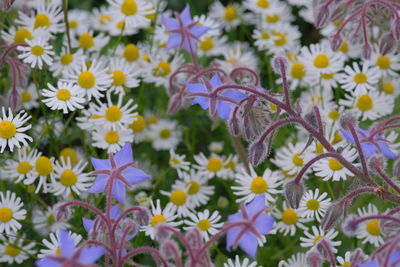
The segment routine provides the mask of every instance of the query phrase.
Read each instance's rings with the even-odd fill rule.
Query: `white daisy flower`
[[[111,23],[115,20],[110,14],[110,6],[106,6],[102,5],[101,7],[95,8],[92,9],[91,16],[89,16],[90,22],[90,24],[92,28],[101,32],[107,32],[109,28]]]
[[[346,180],[349,177],[355,176],[352,172],[343,166],[337,159],[333,158],[323,158],[312,164],[312,168],[317,176],[322,177],[325,182],[331,179],[334,181]],[[355,148],[346,147],[340,154],[346,159],[354,165],[356,166],[360,165],[357,163],[353,163],[358,157],[358,153]]]
[[[145,235],[150,236],[150,238],[154,240],[156,232],[156,227],[158,223],[165,223],[173,227],[175,227],[179,226],[182,222],[183,221],[175,221],[179,217],[176,213],[176,208],[172,203],[168,203],[162,210],[161,207],[160,200],[158,199],[156,200],[156,204],[155,206],[153,200],[150,200],[151,212],[151,217],[150,222],[148,225],[144,226],[141,227],[141,231],[145,231]]]
[[[112,83],[109,91],[118,94],[125,95],[125,88],[134,88],[139,85],[139,81],[137,78],[139,74],[140,70],[133,65],[127,63],[122,59],[114,58],[110,60],[109,69],[110,73],[112,73]]]
[[[36,188],[35,193],[38,193],[43,187],[43,192],[47,194],[48,190],[47,178],[50,177],[50,180],[53,180],[54,171],[54,158],[50,158],[50,160],[48,157],[41,155],[43,156],[38,157],[35,162],[35,167],[32,172],[32,175],[31,175],[24,180],[24,184],[27,185],[33,184],[36,180],[38,177],[39,181],[39,182]]]
[[[221,23],[222,27],[228,31],[236,28],[240,23],[246,21],[243,19],[249,16],[244,15],[244,10],[239,4],[235,3],[231,4],[232,5],[223,6],[220,1],[215,1],[210,7],[209,9],[210,11],[209,15],[216,20]]]
[[[7,145],[12,153],[15,145],[18,149],[19,148],[28,146],[28,141],[31,142],[33,141],[32,137],[31,137],[24,133],[31,128],[31,125],[23,126],[26,122],[31,119],[31,116],[24,112],[25,111],[21,111],[14,117],[10,107],[8,110],[8,115],[6,114],[6,110],[4,106],[1,108],[2,113],[0,119],[0,153],[3,153]]]
[[[248,203],[252,201],[256,196],[261,194],[265,195],[266,206],[275,202],[274,195],[283,192],[277,188],[282,185],[282,178],[278,172],[272,172],[268,167],[260,177],[255,171],[252,165],[249,165],[250,173],[247,173],[246,169],[242,168],[236,175],[235,181],[240,185],[238,186],[232,186],[233,194],[239,196],[236,200],[237,203],[243,202]]]
[[[400,79],[398,78],[392,78],[384,77],[379,85],[379,86],[382,92],[386,94],[387,95],[391,96],[394,98],[400,95]]]
[[[26,44],[26,40],[32,40],[36,38],[42,38],[47,39],[44,37],[48,36],[43,32],[43,30],[36,29],[32,29],[31,27],[26,28],[24,27],[20,27],[16,28],[16,27],[11,25],[8,30],[8,32],[3,30],[1,33],[2,39],[8,44]]]
[[[256,14],[264,14],[272,8],[275,3],[274,1],[266,0],[245,0],[242,5]]]
[[[118,101],[115,105],[113,102],[110,94],[107,94],[107,103],[102,103],[105,102],[96,99],[97,105],[93,103],[91,105],[93,109],[93,113],[91,118],[89,120],[94,126],[101,127],[108,130],[109,129],[115,130],[120,129],[126,129],[128,125],[134,122],[137,114],[138,113],[133,111],[137,108],[137,104],[133,104],[133,99],[130,98],[124,105],[123,102],[123,96],[121,95],[118,96]]]
[[[138,143],[142,141],[146,136],[146,122],[142,115],[137,114],[139,115],[135,115],[135,120],[130,124],[127,126],[130,128],[134,135],[133,138],[135,143]]]
[[[223,179],[234,179],[237,173],[237,171],[245,167],[244,166],[240,161],[238,155],[230,155],[224,160],[223,167],[223,171],[221,172],[219,177]]]
[[[14,192],[8,191],[4,192],[0,192],[0,233],[3,234],[9,235],[14,233],[21,229],[21,225],[18,221],[25,219],[26,215],[26,210],[22,209],[24,204],[22,203],[21,198],[17,196]]]
[[[59,55],[54,56],[54,60],[52,65],[48,68],[52,71],[55,76],[59,76],[65,77],[67,73],[72,72],[74,66],[79,66],[83,63],[85,62],[85,57],[82,50],[79,50],[74,53],[69,53],[65,45]]]
[[[47,84],[49,89],[42,89],[42,94],[44,98],[42,102],[52,110],[62,110],[64,114],[66,114],[77,109],[81,109],[85,106],[82,105],[87,101],[84,97],[84,93],[80,90],[79,90],[78,86],[71,83],[59,81],[57,83],[57,87],[55,87],[49,83]]]
[[[55,54],[51,45],[49,45],[45,39],[38,38],[33,40],[29,40],[25,39],[27,46],[18,46],[17,49],[22,52],[18,56],[19,59],[22,59],[23,62],[29,64],[33,68],[37,67],[41,70],[44,64],[51,66],[53,61],[52,57]]]
[[[169,150],[170,156],[169,161],[169,165],[173,168],[177,170],[179,176],[181,176],[181,173],[184,172],[189,171],[190,167],[190,162],[186,161],[185,162],[186,155],[182,155],[176,154],[174,150],[172,149]]]
[[[362,239],[362,244],[369,243],[377,247],[381,246],[385,242],[383,238],[383,230],[380,224],[379,220],[374,219],[374,220],[365,221],[360,224],[357,231],[356,236],[358,239]],[[362,207],[357,210],[359,217],[364,217],[368,216],[379,215],[378,209],[374,204],[369,203],[367,207]]]
[[[307,83],[309,72],[305,63],[300,61],[297,58],[293,60],[288,60],[288,68],[287,75],[288,81],[290,85],[290,90],[294,90],[299,87],[303,87],[309,83]],[[282,79],[280,77],[277,82],[281,84],[282,83]]]
[[[214,211],[211,215],[209,210],[208,209],[204,210],[204,211],[196,213],[192,213],[188,216],[191,220],[184,220],[184,222],[187,226],[183,227],[185,231],[188,231],[193,228],[198,228],[200,231],[205,241],[209,241],[210,235],[212,236],[219,232],[219,231],[222,227],[224,223],[219,221],[221,221],[221,217],[218,212],[219,211]]]
[[[45,247],[44,249],[41,249],[38,255],[38,258],[41,259],[47,256],[57,256],[61,254],[60,244],[60,232],[58,229],[58,231],[50,233],[49,238],[50,239],[43,239],[42,242]],[[82,236],[78,234],[68,231],[68,236],[69,238],[74,240],[74,243],[76,247],[82,239]]]
[[[234,42],[236,43],[226,45],[224,48],[222,53],[223,59],[216,59],[216,61],[221,68],[225,70],[229,73],[234,69],[240,67],[244,67],[256,70],[258,63],[258,59],[253,52],[247,43],[239,42]]]
[[[31,109],[39,107],[38,95],[36,87],[34,83],[30,83],[27,88],[20,88],[19,93],[20,93],[20,97],[21,105],[25,110],[31,110]]]
[[[276,222],[274,229],[271,231],[271,235],[273,233],[279,232],[284,234],[285,235],[294,236],[296,233],[297,228],[299,228],[306,231],[307,227],[303,224],[305,223],[310,221],[311,220],[301,217],[299,210],[292,209],[287,206],[286,202],[283,202],[283,206],[282,211],[275,209],[272,213],[275,218],[280,219],[278,220],[280,221]]]
[[[338,262],[340,267],[350,267],[351,265],[351,252],[349,251],[347,251],[344,256],[345,257],[337,256],[336,258]]]
[[[232,260],[231,258],[225,263],[224,263],[223,267],[257,267],[257,262],[253,261],[254,262],[249,262],[251,261],[247,258],[244,258],[243,262],[242,263],[240,259],[238,254],[237,256],[236,254],[235,259],[236,260]]]
[[[107,150],[107,153],[115,153],[119,151],[127,142],[132,142],[134,138],[134,135],[130,129],[122,128],[117,128],[113,130],[112,129],[96,128],[92,133],[92,137],[93,141],[92,146]]]
[[[42,209],[36,206],[32,212],[32,223],[35,230],[35,231],[39,232],[42,236],[47,235],[51,232],[55,232],[61,229],[67,229],[71,227],[67,222],[63,221],[57,221],[56,218],[56,214],[57,204],[56,206],[52,206],[45,208],[47,209]]]
[[[152,147],[156,150],[164,150],[175,149],[181,141],[181,129],[178,125],[177,121],[170,120],[164,119],[160,119],[157,123],[151,124],[148,129],[148,134],[152,142]]]
[[[376,90],[376,86],[378,82],[379,78],[379,73],[377,70],[377,68],[371,67],[366,63],[362,64],[362,70],[359,65],[355,62],[353,62],[352,67],[348,66],[344,67],[345,74],[342,75],[341,83],[343,89],[353,94],[358,95],[366,94],[370,90]]]
[[[17,23],[27,28],[32,28],[36,29],[41,28],[47,31],[52,34],[65,31],[65,26],[63,22],[64,18],[61,5],[56,1],[52,1],[48,2],[44,1],[40,1],[35,4],[35,11],[28,15],[21,11],[18,12],[19,19],[16,20]]]
[[[203,56],[217,56],[222,55],[224,51],[224,47],[226,46],[227,42],[227,38],[225,35],[219,36],[213,36],[207,33],[205,35],[201,36],[198,44],[198,48],[197,52],[200,57]]]
[[[174,56],[170,61],[168,53],[158,53],[150,56],[149,61],[143,61],[143,80],[149,83],[154,83],[158,86],[163,86],[169,83],[170,76],[184,63],[182,55],[178,54]]]
[[[384,55],[383,55],[379,53],[379,48],[376,47],[373,51],[369,60],[368,61],[368,65],[369,65],[376,68],[373,68],[378,71],[379,75],[380,78],[387,77],[398,77],[398,72],[400,69],[400,54],[394,52]]]
[[[125,26],[127,29],[132,28],[145,28],[150,25],[151,20],[147,17],[155,12],[154,8],[151,2],[140,0],[106,0],[110,5],[110,15],[114,15],[117,19],[123,19],[125,22]]]
[[[319,194],[319,189],[317,188],[314,192],[311,190],[307,190],[309,191],[305,192],[300,202],[299,207],[299,213],[300,213],[302,217],[304,217],[308,219],[316,218],[316,219],[319,223],[323,217],[325,213],[327,208],[329,207],[331,203],[331,199],[326,197],[329,195],[325,192],[321,194]]]
[[[18,152],[17,160],[9,159],[4,163],[3,172],[4,178],[12,180],[16,183],[19,183],[32,174],[32,171],[36,160],[41,154],[35,149],[30,150],[29,152],[27,148],[20,148]]]
[[[77,64],[72,66],[72,70],[70,73],[66,73],[66,77],[65,81],[71,82],[77,84],[89,101],[93,98],[99,98],[103,96],[102,91],[106,90],[110,87],[111,83],[111,75],[107,74],[108,69],[104,67],[102,62],[94,60],[89,68],[87,66],[83,61],[80,65]]]
[[[305,232],[305,237],[301,237],[300,240],[301,241],[300,246],[303,247],[309,248],[310,247],[314,247],[318,242],[321,238],[324,238],[330,245],[332,249],[333,253],[337,253],[337,251],[336,247],[340,246],[342,243],[342,241],[334,241],[333,239],[338,235],[338,231],[333,230],[335,229],[330,229],[327,233],[319,227],[318,229],[316,226],[312,226],[312,234],[308,231]]]
[[[189,173],[185,172],[181,172],[179,176],[180,179],[176,179],[174,184],[172,186],[173,189],[185,188],[190,200],[190,207],[195,208],[207,204],[210,198],[210,196],[214,194],[214,186],[207,185],[209,178],[203,175],[199,172],[197,172],[192,168]]]
[[[110,37],[104,34],[105,33],[100,33],[95,36],[92,30],[81,34],[75,38],[72,38],[71,43],[72,41],[72,47],[76,47],[83,51],[83,53],[95,52],[99,52],[104,46],[108,44]]]
[[[87,159],[83,152],[83,149],[80,147],[74,147],[76,148],[69,147],[65,147],[59,152],[58,159],[60,162],[63,158],[65,162],[69,159],[72,165],[73,166],[74,166],[79,163],[79,161]]]
[[[90,24],[87,23],[86,19],[92,15],[87,11],[79,9],[75,9],[71,10],[68,10],[68,22],[69,30],[71,35],[78,35],[87,32],[89,28]]]
[[[211,178],[216,177],[214,176],[220,177],[226,170],[225,171],[223,167],[224,165],[224,159],[220,156],[216,154],[210,154],[212,155],[208,158],[202,153],[199,154],[194,156],[194,160],[196,161],[197,165],[194,165],[194,168],[198,169],[201,174],[206,177]]]
[[[305,255],[304,253],[297,253],[293,255],[290,258],[285,261],[281,260],[279,263],[278,267],[303,267],[307,265]]]
[[[34,248],[35,244],[34,242],[30,242],[25,245],[25,237],[23,236],[19,238],[15,236],[11,236],[7,237],[0,234],[0,262],[5,262],[9,264],[14,264],[12,263],[20,264],[26,260],[30,258],[30,255],[34,255],[36,252]]]
[[[119,45],[116,50],[116,55],[124,60],[126,63],[135,65],[136,64],[141,60],[141,51],[139,47],[135,44],[134,43],[130,43],[123,46],[124,45]]]
[[[299,142],[294,145],[289,142],[287,146],[280,148],[277,152],[275,158],[270,161],[281,169],[285,171],[290,175],[294,175],[298,173],[304,166],[307,160],[309,153],[306,149],[303,153],[303,151],[307,143]],[[306,171],[309,172],[310,170]]]
[[[173,189],[169,192],[161,190],[160,193],[163,195],[167,196],[169,199],[169,204],[176,208],[176,212],[179,217],[188,217],[191,212],[193,208],[193,203],[190,198],[190,196],[188,193],[189,188],[188,188],[184,186],[179,189]]]
[[[73,167],[71,162],[68,158],[66,162],[63,157],[60,161],[56,161],[54,168],[54,179],[50,187],[50,191],[55,195],[63,195],[64,198],[69,198],[71,193],[73,192],[79,196],[83,192],[87,190],[92,184],[92,178],[88,174],[83,172],[87,164],[87,161],[81,161]]]
[[[375,120],[381,117],[388,115],[392,113],[394,108],[394,98],[381,92],[375,91],[367,91],[363,94],[358,95],[356,94],[346,95],[344,99],[339,99],[339,105],[349,107],[353,114],[362,120]]]
[[[261,19],[262,23],[272,27],[278,24],[279,23],[289,23],[293,21],[294,19],[291,10],[287,4],[283,2],[277,1],[270,1],[271,4],[270,4],[268,8],[264,9],[261,13]],[[265,1],[267,0],[256,0],[259,2]]]

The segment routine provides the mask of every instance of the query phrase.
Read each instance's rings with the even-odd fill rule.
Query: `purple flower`
[[[370,131],[359,128],[356,128],[357,135],[360,141],[362,149],[363,155],[367,158],[377,153],[382,153],[385,157],[393,159],[397,158],[395,153],[391,151],[386,142],[387,142],[383,137],[379,135],[375,135],[372,140],[369,140],[368,138],[370,134]],[[352,143],[355,143],[354,139],[351,133],[342,129],[340,130],[342,134],[346,139],[348,141]]]
[[[213,91],[219,87],[223,85],[217,73],[210,79],[209,83],[212,88],[209,90],[205,84],[192,84],[186,83],[188,90],[192,93],[200,93],[209,94]],[[224,119],[229,119],[231,111],[231,107],[232,103],[224,100],[220,100],[216,99],[216,110],[219,116]],[[236,90],[231,90],[227,89],[222,91],[222,93],[217,95],[237,102],[241,100],[248,96]],[[199,104],[204,110],[209,108],[214,104],[212,103],[213,99],[205,96],[197,96],[192,102],[192,104]]]
[[[238,226],[227,231],[227,238],[226,245],[228,252],[233,247],[238,246],[250,256],[255,259],[259,241],[265,242],[265,237],[263,236],[273,229],[274,221],[273,217],[265,213],[265,195],[263,194],[257,196],[248,206],[241,205],[241,211],[235,214],[228,216],[228,225],[237,224]]]
[[[64,230],[60,230],[59,234],[60,238],[60,255],[50,255],[40,260],[36,261],[36,266],[41,267],[57,267],[70,266],[83,267],[92,264],[104,254],[104,248],[95,246],[87,247],[80,249],[76,249],[76,245],[73,238],[69,237],[68,232]]]
[[[389,265],[387,266],[400,266],[400,251],[396,251],[392,253],[389,258]],[[358,266],[361,267],[377,267],[382,266],[383,262],[380,262],[380,264],[377,260],[373,260],[368,262],[362,263],[358,263]]]
[[[98,174],[92,186],[87,192],[90,193],[101,193],[108,190],[109,187],[112,186],[112,196],[121,203],[124,203],[126,193],[125,186],[138,184],[151,177],[143,171],[133,167],[130,167],[135,163],[133,160],[133,154],[131,146],[131,143],[126,143],[122,149],[114,155],[110,154],[109,159],[102,159],[90,158],[95,169],[94,174]]]
[[[167,50],[170,49],[183,46],[185,50],[192,54],[195,54],[197,50],[197,44],[196,42],[199,38],[201,36],[209,30],[209,27],[201,26],[196,23],[198,22],[193,22],[190,13],[190,8],[187,4],[185,8],[181,14],[176,13],[176,19],[172,18],[162,17],[162,22],[166,28],[170,33],[166,48]]]

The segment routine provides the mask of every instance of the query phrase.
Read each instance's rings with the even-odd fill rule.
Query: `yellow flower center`
[[[298,219],[298,216],[296,212],[292,209],[287,209],[283,211],[282,216],[282,220],[284,224],[288,225],[292,225],[296,223]]]
[[[225,9],[224,15],[224,19],[228,21],[231,21],[237,18],[237,12],[235,7],[233,6],[227,6]]]
[[[61,254],[61,250],[58,246],[55,251],[56,256],[57,255],[60,255]]]
[[[35,16],[34,27],[35,29],[41,27],[46,27],[51,26],[51,22],[49,17],[45,14],[44,14],[40,13],[42,14],[38,14]]]
[[[117,27],[120,31],[121,30],[125,27],[125,21],[121,20],[123,21],[121,21],[117,23]]]
[[[0,137],[6,139],[10,139],[14,137],[16,133],[16,127],[12,122],[7,120],[2,120],[4,121],[0,122]]]
[[[350,267],[351,266],[351,262],[347,261],[345,261],[342,265],[342,267]]]
[[[301,154],[299,153],[295,153],[292,158],[292,161],[295,166],[302,166],[304,161],[303,158],[300,157]]]
[[[13,215],[13,213],[11,209],[7,207],[2,207],[4,208],[0,208],[0,222],[6,223],[7,222],[11,220]]]
[[[92,47],[94,44],[94,39],[92,35],[88,33],[83,33],[79,38],[79,43],[80,47],[84,49],[88,49]]]
[[[119,70],[117,70],[113,72],[113,80],[112,85],[119,86],[120,86],[124,85],[126,81],[126,77],[123,71]]]
[[[18,173],[23,174],[25,174],[29,172],[33,167],[30,163],[26,161],[23,161],[18,164],[17,169]]]
[[[320,54],[316,56],[313,63],[315,67],[320,68],[325,68],[329,66],[329,59],[327,55],[323,54]]]
[[[271,23],[275,23],[279,21],[280,17],[280,15],[278,14],[273,14],[275,15],[266,16],[265,20],[267,21],[265,22]]]
[[[319,235],[315,237],[313,241],[313,243],[315,246],[322,237],[323,239],[323,236]]]
[[[270,4],[268,0],[258,0],[257,2],[257,6],[261,8],[267,8],[271,5]]]
[[[381,69],[386,69],[390,68],[391,64],[391,60],[389,56],[379,56],[376,61],[376,65]]]
[[[106,15],[102,14],[104,15],[101,15],[99,18],[99,22],[101,25],[105,25],[106,23],[111,21],[112,19],[110,16]]]
[[[306,206],[309,210],[313,210],[314,211],[319,209],[320,205],[319,201],[315,199],[311,199],[306,202]]]
[[[322,154],[324,150],[324,148],[321,143],[317,142],[315,146],[315,152],[318,154]]]
[[[162,129],[159,133],[160,138],[165,139],[167,139],[171,137],[172,133],[173,132],[169,129]]]
[[[26,103],[30,101],[32,98],[31,93],[30,95],[29,91],[25,90],[21,93],[21,101],[22,103]]]
[[[372,109],[373,107],[373,101],[371,97],[367,94],[360,96],[357,101],[357,105],[356,103],[357,108],[364,112]]]
[[[333,111],[329,112],[328,117],[333,120],[335,121],[339,119],[340,117],[340,115],[338,111],[336,110],[331,110]]]
[[[168,75],[171,71],[171,67],[169,63],[164,61],[158,63],[157,67],[154,72],[154,75],[159,76],[164,76]]]
[[[146,125],[146,122],[144,118],[140,115],[137,115],[135,116],[136,120],[134,122],[129,125],[129,126],[133,131],[134,132],[141,132],[145,129]]]
[[[121,119],[123,114],[121,110],[118,106],[112,105],[109,107],[108,107],[105,113],[105,117],[108,121],[112,122],[116,122],[120,120]]]
[[[261,39],[266,40],[268,40],[270,38],[270,34],[266,32],[265,32],[261,34]]]
[[[330,169],[334,171],[337,171],[342,169],[343,168],[342,164],[337,161],[336,159],[332,158],[330,158],[328,162],[329,166]]]
[[[291,75],[293,78],[300,79],[304,77],[306,73],[304,64],[298,63],[294,63],[292,66],[291,71]]]
[[[121,12],[126,15],[129,16],[136,14],[138,8],[136,2],[137,1],[131,0],[126,0],[122,3],[121,8]]]
[[[78,83],[81,87],[85,89],[89,89],[93,87],[95,84],[96,79],[94,75],[94,74],[89,71],[82,71],[78,77]]]
[[[340,132],[336,131],[334,135],[334,137],[332,143],[332,144],[336,144],[340,142],[342,140],[342,136],[341,136]]]
[[[191,195],[193,195],[199,192],[200,190],[200,184],[197,182],[195,181],[191,181],[187,183],[186,186],[186,187],[190,188],[188,190],[188,194]]]
[[[156,214],[158,215],[154,215],[151,220],[151,224],[153,228],[154,227],[159,223],[163,222],[167,222],[167,219],[162,215],[160,214]]]
[[[65,89],[62,89],[58,90],[58,91],[56,95],[58,100],[62,101],[66,101],[70,99],[71,98],[71,94],[69,90]]]
[[[393,94],[395,92],[395,88],[393,82],[383,82],[383,91],[387,94]]]
[[[181,206],[185,204],[187,200],[187,197],[185,192],[181,190],[174,190],[171,195],[170,198],[170,202],[177,206]]]
[[[346,54],[349,50],[349,46],[347,40],[344,40],[340,48],[339,47],[339,51]]]
[[[5,254],[6,254],[12,257],[16,257],[20,253],[20,249],[19,249],[12,245],[9,244],[5,246]]]
[[[236,170],[236,166],[233,160],[229,161],[226,165],[225,163],[224,168],[234,170]]]
[[[131,62],[136,61],[139,57],[139,51],[138,47],[134,44],[127,44],[124,50],[123,56],[126,60]]]
[[[251,189],[253,193],[257,194],[261,194],[267,192],[268,188],[268,184],[263,177],[257,176],[258,177],[254,178],[251,184]]]
[[[73,60],[73,55],[68,53],[64,55],[63,55],[60,60],[60,61],[62,65],[69,65]]]
[[[353,79],[355,83],[360,84],[366,83],[368,79],[366,75],[363,73],[358,73],[354,75]]]
[[[329,80],[333,78],[334,77],[334,73],[321,73],[321,78],[325,80]]]
[[[67,187],[69,187],[74,185],[77,183],[78,179],[77,175],[70,169],[65,169],[67,170],[64,170],[60,177],[60,180],[61,184]]]
[[[199,48],[204,51],[208,51],[212,49],[213,47],[214,49],[214,43],[212,38],[210,37],[205,37],[203,41],[199,43]]]
[[[156,17],[156,14],[154,9],[150,8],[149,8],[144,11],[150,11],[153,13],[147,14],[145,16],[146,18],[151,20],[154,21]]]
[[[158,118],[155,116],[151,116],[147,119],[147,123],[150,124],[154,124],[158,122]]]
[[[223,166],[221,160],[215,157],[211,157],[208,161],[207,168],[210,172],[218,172]]]
[[[207,219],[201,219],[203,220],[199,220],[197,224],[197,227],[202,231],[207,231],[211,226],[211,222]]]
[[[381,234],[381,230],[379,225],[379,221],[377,220],[372,220],[368,222],[366,226],[366,229],[369,234],[374,235],[376,236]]]
[[[69,158],[72,165],[76,165],[78,162],[78,158],[77,154],[74,149],[70,148],[71,147],[67,147],[63,149],[62,149],[59,155],[59,159],[63,158],[66,163],[68,158]]]
[[[286,35],[282,33],[276,32],[278,33],[274,33],[274,36],[278,37],[280,37],[274,40],[274,44],[277,46],[282,46],[286,44]]]
[[[171,164],[175,165],[179,165],[180,163],[180,161],[178,159],[174,158],[170,160]],[[190,192],[189,193],[190,195]]]
[[[45,51],[43,47],[38,45],[36,45],[31,48],[31,53],[34,55],[38,57],[43,55]]]
[[[74,20],[70,20],[68,24],[70,29],[76,29],[78,26],[78,21]]]
[[[114,144],[118,142],[119,140],[119,134],[115,131],[110,131],[106,133],[105,138],[106,142],[110,144]]]
[[[35,167],[40,176],[46,176],[50,174],[53,170],[53,165],[49,158],[45,156],[40,156],[36,161]]]
[[[25,39],[32,40],[33,38],[31,33],[27,29],[21,28],[16,31],[14,37],[14,43],[19,44],[26,44],[26,43]]]

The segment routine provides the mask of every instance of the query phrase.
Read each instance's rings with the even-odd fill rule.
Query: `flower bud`
[[[331,48],[333,51],[337,51],[341,46],[343,42],[343,40],[340,34],[335,34],[333,35],[329,38],[330,42]]]
[[[341,220],[345,212],[344,210],[344,206],[339,203],[332,203],[328,208],[321,222],[321,228],[325,231],[327,231],[335,227]]]
[[[364,262],[368,260],[368,256],[361,250],[363,249],[357,248],[351,253],[350,258],[350,262]]]
[[[340,118],[339,122],[342,129],[349,131],[348,126],[347,128],[348,123],[351,123],[356,129],[358,126],[358,120],[353,111],[347,110],[349,111],[345,111]]]
[[[137,223],[141,226],[145,226],[149,224],[150,220],[150,213],[147,209],[143,208],[135,212],[135,219],[136,223]]]
[[[2,10],[4,11],[8,11],[11,7],[13,4],[15,0],[4,0],[1,2],[3,2],[2,6]]]
[[[167,260],[172,259],[174,259],[175,255],[180,255],[181,253],[177,244],[174,240],[168,240],[161,244],[160,248],[160,252],[163,257]]]
[[[123,233],[126,231],[128,231],[126,236],[126,240],[130,240],[134,237],[136,236],[139,231],[140,227],[135,221],[129,218],[124,218],[120,223],[118,227],[120,230],[120,237],[122,237]]]
[[[170,99],[168,105],[167,114],[172,115],[176,113],[182,106],[182,98],[180,94],[178,93],[175,94],[170,97]]]
[[[323,4],[319,6],[318,6],[315,11],[314,14],[314,24],[317,29],[322,28],[327,22],[329,18],[330,14],[330,12],[329,7]]]
[[[385,55],[390,53],[395,50],[397,45],[397,41],[394,38],[391,32],[387,32],[389,33],[384,34],[380,40],[379,46],[379,50],[382,55]]]
[[[357,221],[358,221],[358,216],[354,215],[349,215],[345,220],[342,226],[343,233],[347,236],[351,237],[355,235],[357,232],[359,224]]]
[[[264,159],[266,155],[267,149],[264,143],[265,142],[262,142],[256,141],[252,143],[249,148],[249,162],[254,166],[256,166],[260,164]]]
[[[296,181],[291,181],[286,184],[284,189],[285,197],[291,208],[296,209],[298,208],[301,200],[303,196],[305,189],[304,185],[302,182],[296,183]]]
[[[398,159],[394,161],[392,168],[392,172],[394,177],[398,179],[399,177],[400,179],[400,158],[398,158]]]
[[[228,128],[231,134],[231,135],[235,136],[239,136],[240,131],[239,127],[239,123],[237,118],[235,117],[237,116],[231,116],[228,122]]]
[[[59,221],[66,221],[70,218],[71,214],[70,210],[68,206],[64,206],[65,203],[59,203],[54,207],[56,220]]]
[[[314,248],[312,249],[311,249],[307,252],[305,257],[306,259],[307,266],[311,266],[315,267],[318,266],[322,266],[323,260],[321,255],[318,251],[318,250]]]
[[[385,169],[386,165],[386,161],[384,156],[380,153],[376,153],[368,158],[367,161],[368,169],[371,173],[372,174],[377,175],[376,168]]]
[[[319,239],[316,245],[316,249],[320,252],[321,256],[325,259],[329,259],[329,256],[332,252],[332,248],[329,242],[323,237]]]
[[[304,117],[305,121],[307,121],[310,125],[311,123],[311,126],[317,130],[319,130],[317,119],[317,117],[314,111],[312,109],[312,111],[304,115]]]
[[[400,39],[400,19],[398,16],[397,18],[392,20],[391,29],[392,34],[394,39],[397,41],[399,41]]]
[[[156,225],[155,234],[155,238],[160,244],[170,239],[171,233],[168,229],[167,231],[168,224],[161,222]]]
[[[345,18],[349,12],[349,8],[347,6],[340,3],[338,3],[333,9],[330,19],[331,21],[340,22],[344,21]]]
[[[220,196],[217,201],[217,204],[218,208],[224,209],[228,207],[229,205],[229,201],[226,197],[222,196]]]
[[[282,74],[282,70],[281,72],[282,67],[287,73],[287,69],[288,63],[286,58],[282,56],[275,56],[271,61],[271,65],[274,72],[280,75]]]
[[[190,229],[185,235],[188,241],[192,248],[200,248],[202,244],[202,237],[200,231],[197,227]]]
[[[371,46],[367,43],[365,43],[362,48],[362,55],[364,59],[369,59],[371,56],[372,50]]]

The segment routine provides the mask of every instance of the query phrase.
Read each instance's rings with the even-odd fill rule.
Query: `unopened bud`
[[[202,236],[199,229],[197,227],[193,227],[195,228],[190,229],[185,235],[189,243],[192,248],[200,248],[202,241]]]
[[[312,109],[312,111],[304,115],[304,119],[310,124],[311,124],[311,126],[317,130],[319,129],[317,119],[317,117],[314,111]]]
[[[400,17],[398,17],[392,20],[391,30],[393,37],[396,41],[399,41],[400,39]]]
[[[170,97],[170,98],[167,111],[168,114],[171,115],[175,114],[182,106],[182,98],[180,94],[178,93],[175,94]]]
[[[365,43],[362,48],[362,55],[364,59],[369,59],[371,56],[372,50],[371,46],[367,43]]]
[[[316,8],[315,12],[314,13],[314,24],[317,29],[322,28],[327,22],[329,18],[330,14],[330,12],[329,7],[323,4]]]
[[[394,38],[391,32],[387,32],[389,33],[384,34],[380,40],[379,46],[379,50],[382,55],[385,55],[390,53],[395,50],[397,45],[397,41]]]
[[[239,136],[240,132],[238,118],[237,120],[236,116],[231,116],[230,120],[228,122],[228,128],[231,134],[231,135],[235,136]]]
[[[297,183],[296,181],[290,181],[292,182],[288,182],[285,186],[285,191],[284,191],[286,199],[289,204],[291,208],[296,209],[298,208],[301,200],[303,196],[305,189],[304,184],[301,182]]]
[[[335,7],[333,9],[330,19],[331,21],[340,22],[344,21],[345,18],[349,11],[349,9],[347,6],[340,3],[337,3]]]
[[[141,226],[145,226],[149,224],[150,218],[150,214],[148,210],[144,208],[140,209],[141,210],[136,211],[135,215],[135,219],[137,223]]]
[[[358,216],[354,215],[349,215],[345,220],[342,226],[343,233],[347,236],[351,237],[355,235],[357,232],[359,224],[358,221]]]
[[[14,111],[16,110],[18,105],[20,102],[20,96],[17,90],[11,90],[9,97],[9,107]]]
[[[3,11],[8,11],[11,7],[13,4],[15,0],[3,0],[2,3],[3,1],[2,7]]]
[[[229,205],[229,200],[225,197],[221,196],[218,198],[217,205],[219,208],[224,209],[228,207]]]
[[[321,226],[322,230],[327,231],[333,228],[341,221],[345,211],[344,212],[345,207],[339,203],[332,203],[328,208],[321,222]]]
[[[331,246],[324,237],[323,237],[319,239],[316,245],[316,249],[320,252],[321,256],[325,259],[329,259],[329,256],[332,252],[332,248]]]
[[[130,240],[134,237],[136,236],[139,231],[140,228],[138,224],[133,220],[129,218],[125,218],[120,222],[119,227],[121,231],[120,233],[120,237],[121,237],[123,233],[127,231],[126,240]]]
[[[70,210],[68,206],[64,206],[65,203],[60,203],[54,207],[56,219],[58,221],[65,221],[69,219],[71,214]]]
[[[399,177],[400,179],[400,158],[398,158],[398,159],[394,161],[392,169],[393,176],[398,179]]]
[[[160,248],[160,252],[163,257],[167,260],[172,259],[174,259],[176,255],[180,255],[181,254],[179,248],[179,247],[177,244],[174,240],[168,240],[161,244]]]
[[[256,166],[260,164],[264,159],[266,155],[267,149],[264,143],[264,142],[255,141],[255,142],[250,145],[249,150],[249,162],[254,166]]]
[[[307,266],[311,266],[315,267],[318,266],[322,266],[323,260],[321,255],[318,251],[317,249],[313,248],[307,252],[305,257],[306,259]]]
[[[165,241],[170,239],[171,233],[167,228],[167,227],[171,227],[168,224],[161,222],[156,225],[155,238],[159,243],[161,243],[165,242]]]
[[[275,56],[271,61],[271,65],[274,72],[281,75],[282,73],[282,67],[285,71],[286,73],[287,69],[288,63],[286,58],[282,56]]]
[[[350,258],[350,262],[364,262],[368,260],[368,256],[361,250],[363,249],[357,248],[351,253]]]
[[[347,131],[349,131],[348,126],[347,128],[348,123],[352,124],[356,129],[358,126],[358,120],[354,113],[349,110],[347,111],[345,111],[341,116],[339,121],[341,128]]]
[[[372,174],[377,174],[376,169],[377,168],[381,169],[381,170],[385,169],[386,165],[386,160],[382,153],[377,153],[375,154],[374,154],[367,159],[368,169]]]
[[[333,51],[337,51],[341,46],[343,42],[343,40],[340,34],[335,34],[333,35],[329,38],[330,42],[331,48]]]

